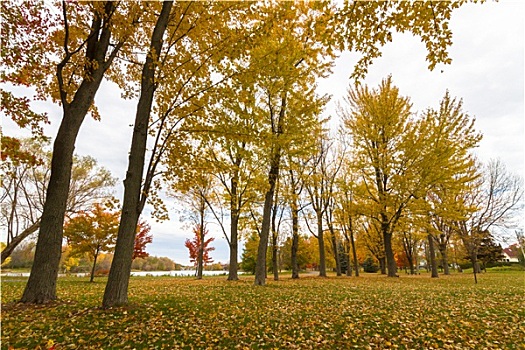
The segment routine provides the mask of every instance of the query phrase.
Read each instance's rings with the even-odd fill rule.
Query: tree
[[[509,173],[503,163],[498,160],[492,160],[481,169],[481,176],[468,184],[458,196],[456,200],[465,208],[462,218],[454,223],[456,232],[462,241],[473,265],[475,283],[477,283],[477,275],[479,268],[477,258],[482,241],[488,233],[498,228],[512,226],[517,210],[523,198],[523,181],[519,176]]]
[[[195,235],[192,240],[186,239],[185,244],[189,251],[190,260],[197,268],[196,275],[198,279],[202,279],[202,271],[204,265],[212,263],[213,259],[209,256],[209,252],[210,252],[216,249],[208,245],[216,238],[212,237],[205,239],[208,231],[205,227],[201,227],[201,225],[197,223],[193,231]]]
[[[103,302],[104,307],[127,303],[127,290],[131,262],[133,235],[133,228],[148,199],[152,199],[152,204],[163,213],[162,218],[168,216],[157,193],[161,183],[154,178],[162,172],[157,169],[162,162],[167,150],[171,147],[180,147],[178,130],[183,121],[188,117],[199,113],[211,95],[204,94],[216,84],[213,80],[216,66],[229,50],[224,48],[225,43],[236,43],[236,33],[242,33],[235,24],[236,20],[225,20],[238,9],[250,7],[244,3],[200,2],[175,3],[165,0],[159,15],[153,12],[155,25],[144,64],[138,65],[143,69],[140,73],[135,66],[125,75],[132,81],[140,81],[141,92],[138,104],[124,193],[123,214],[114,259]],[[150,133],[154,135],[151,153],[146,169],[145,168],[147,138]],[[157,116],[150,121],[151,111]],[[128,93],[133,95],[133,88],[128,88]]]
[[[496,244],[493,237],[488,233],[481,241],[478,253],[477,259],[482,262],[482,269],[486,271],[487,264],[500,261],[503,257],[503,250],[500,244]]]
[[[259,244],[259,237],[256,232],[252,232],[248,237],[244,245],[244,249],[242,254],[240,267],[244,272],[248,272],[254,274],[255,274],[255,270],[257,257],[257,251]]]
[[[0,198],[2,205],[0,212],[0,220],[7,228],[7,245],[1,254],[3,262],[21,242],[38,230],[40,224],[50,172],[51,162],[51,155],[47,147],[47,143],[41,143],[34,140],[22,139],[19,145],[20,152],[30,154],[33,161],[27,161],[8,159],[0,165],[4,174],[2,185],[3,192]],[[71,179],[66,209],[66,216],[71,216],[78,212],[88,210],[94,202],[101,202],[110,198],[116,179],[112,177],[108,170],[97,165],[97,161],[89,156],[81,157],[74,155]]]
[[[252,60],[258,69],[256,77],[258,86],[262,99],[261,104],[264,108],[260,117],[266,118],[267,125],[262,134],[266,143],[266,156],[268,167],[267,184],[264,199],[263,212],[255,278],[255,285],[264,285],[266,274],[266,255],[271,223],[271,214],[276,186],[281,168],[281,158],[288,152],[294,148],[293,143],[301,143],[304,139],[304,130],[316,130],[310,126],[315,125],[322,106],[327,102],[325,98],[317,97],[312,87],[315,78],[328,70],[329,64],[322,59],[330,55],[324,46],[316,46],[307,25],[311,25],[319,29],[325,24],[316,20],[327,6],[319,3],[283,3],[278,8],[271,7],[260,10],[268,18],[268,36],[258,50],[254,50]],[[299,16],[304,16],[302,21],[296,21]],[[298,130],[301,126],[302,132]]]
[[[374,206],[372,219],[376,221],[379,226],[383,241],[388,269],[388,273],[390,277],[396,276],[396,266],[392,245],[392,236],[396,226],[407,204],[414,197],[413,188],[407,188],[407,181],[414,181],[406,177],[416,169],[407,169],[407,165],[414,166],[416,154],[414,142],[417,138],[415,125],[410,119],[412,113],[409,98],[400,96],[399,91],[389,79],[384,79],[378,90],[370,90],[366,87],[358,87],[348,91],[347,103],[351,109],[343,114],[345,126],[353,138],[356,151],[356,161],[367,190],[367,194]]]
[[[72,256],[80,256],[87,253],[93,261],[90,277],[90,282],[93,282],[97,259],[100,253],[109,252],[115,244],[119,221],[119,213],[116,211],[110,212],[103,205],[96,203],[90,211],[86,212],[82,212],[69,219],[64,227],[64,234],[72,248]]]
[[[154,95],[157,86],[155,77],[164,36],[168,23],[173,1],[163,1],[162,9],[155,23],[146,59],[142,67],[141,82],[141,91],[137,107],[126,178],[124,182],[124,195],[121,218],[115,251],[102,303],[104,307],[127,304],[127,292],[131,267],[136,230],[140,214],[145,204],[141,202],[141,187],[145,161],[145,156],[149,122]]]
[[[95,95],[106,72],[121,49],[134,30],[135,5],[130,5],[126,9],[124,4],[110,1],[104,2],[94,2],[89,7],[63,1],[61,8],[63,28],[54,28],[36,45],[51,44],[46,50],[47,62],[58,58],[56,65],[56,80],[51,80],[51,73],[42,77],[38,82],[40,86],[33,84],[42,98],[51,98],[62,106],[63,115],[59,129],[54,142],[49,184],[44,205],[35,255],[35,262],[32,267],[30,276],[22,297],[21,302],[42,303],[56,299],[56,282],[60,260],[62,239],[62,229],[66,212],[74,147],[77,136],[84,119],[90,110],[98,117],[93,105]],[[42,69],[41,61],[37,65],[23,64],[13,70],[18,73],[26,69],[34,72]],[[19,44],[25,37],[21,35],[14,38]]]
[[[145,221],[139,221],[137,228],[137,233],[135,237],[133,254],[132,259],[134,260],[137,258],[145,258],[150,255],[145,251],[146,244],[152,243],[153,238],[150,232],[152,227]]]

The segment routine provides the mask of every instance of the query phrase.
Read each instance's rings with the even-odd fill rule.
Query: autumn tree
[[[101,204],[96,203],[90,211],[82,212],[79,213],[67,221],[64,227],[64,234],[72,248],[74,255],[82,255],[86,253],[92,258],[93,262],[90,278],[90,282],[93,282],[97,259],[100,253],[107,252],[111,250],[115,243],[119,220],[119,215],[118,211],[110,211]]]
[[[267,185],[264,195],[263,211],[255,281],[255,285],[264,285],[266,273],[266,254],[271,223],[271,214],[276,186],[281,168],[281,158],[294,147],[293,144],[304,140],[304,131],[310,129],[308,125],[316,124],[319,112],[327,99],[317,97],[313,88],[315,78],[328,71],[329,63],[321,59],[328,54],[324,47],[316,45],[307,26],[310,25],[317,30],[325,24],[321,21],[316,22],[326,8],[326,3],[281,3],[280,6],[261,9],[261,19],[265,19],[269,25],[268,36],[262,45],[252,52],[251,60],[258,69],[256,76],[258,89],[261,95],[261,105],[265,107],[259,118],[265,118],[267,127],[261,131],[262,140],[266,143]],[[305,129],[299,133],[299,125]],[[300,16],[304,16],[302,20],[296,21]]]
[[[508,172],[503,163],[498,160],[492,160],[480,169],[481,176],[468,184],[456,199],[467,209],[463,213],[463,219],[455,221],[455,230],[462,241],[473,265],[475,282],[477,283],[477,275],[479,269],[477,256],[483,239],[485,239],[488,233],[499,228],[511,226],[523,197],[523,180],[518,176]]]
[[[124,183],[124,195],[122,207],[122,212],[115,251],[102,303],[104,307],[108,307],[127,303],[127,292],[131,267],[136,230],[135,230],[141,212],[144,205],[141,201],[141,186],[142,182],[149,122],[154,95],[157,85],[155,79],[158,64],[158,60],[162,47],[164,34],[168,25],[171,9],[173,5],[173,1],[164,1],[159,15],[156,19],[145,61],[142,67],[140,94],[137,106],[128,166]]]
[[[135,237],[133,254],[132,259],[134,260],[138,258],[146,258],[150,254],[145,251],[146,245],[152,243],[153,239],[151,232],[151,227],[145,220],[140,220],[137,226],[137,232]]]
[[[2,185],[3,192],[0,198],[1,203],[0,218],[7,228],[7,245],[2,251],[2,263],[21,242],[38,230],[45,201],[45,196],[49,180],[51,163],[51,155],[47,147],[47,143],[42,143],[27,139],[21,139],[20,151],[31,155],[35,161],[26,162],[19,159],[8,159],[0,165],[4,174]],[[88,210],[94,202],[101,202],[110,198],[116,179],[112,177],[108,170],[97,165],[97,161],[89,156],[80,157],[75,155],[73,161],[71,180],[66,208],[66,217],[73,215],[78,212]]]
[[[173,1],[162,2],[162,8],[158,16],[153,12],[156,24],[149,42],[145,61],[131,69],[126,75],[132,81],[140,81],[140,93],[130,154],[123,204],[123,214],[114,259],[103,302],[104,307],[127,303],[127,290],[131,262],[133,235],[133,228],[149,197],[156,209],[162,212],[161,218],[166,218],[166,212],[160,199],[156,194],[161,183],[154,178],[161,173],[158,169],[169,147],[179,147],[179,127],[185,118],[200,113],[210,95],[204,93],[216,84],[213,80],[213,68],[229,50],[225,48],[226,44],[236,43],[238,38],[235,33],[243,34],[234,15],[237,9],[244,9],[250,7],[243,3],[209,2],[177,2],[173,7]],[[146,141],[150,132],[154,137],[150,157],[146,166]],[[149,124],[152,111],[155,117]],[[128,89],[128,93],[134,95],[133,89]]]
[[[33,267],[21,301],[35,303],[43,303],[56,298],[56,282],[60,260],[62,237],[62,230],[67,204],[74,147],[77,136],[84,119],[90,111],[99,118],[93,104],[95,95],[106,73],[110,68],[117,55],[135,30],[136,11],[140,4],[107,1],[85,4],[64,2],[55,10],[62,15],[53,19],[52,23],[62,23],[49,28],[41,28],[46,32],[39,42],[31,43],[38,47],[46,45],[43,60],[36,62],[32,60],[11,66],[11,74],[33,74],[40,79],[32,80],[30,86],[36,88],[38,96],[43,99],[50,98],[61,105],[63,114],[59,129],[54,141],[50,178],[43,210]],[[22,32],[12,36],[14,45],[22,45],[31,51],[23,41],[28,37],[23,34],[24,26],[20,26]],[[18,6],[10,3],[14,8],[8,9],[17,11],[17,7],[32,6],[31,4]],[[54,66],[55,72],[50,68]]]
[[[206,239],[208,232],[205,226],[201,228],[200,224],[196,224],[193,230],[195,236],[194,236],[192,240],[186,239],[185,244],[189,251],[190,260],[197,268],[196,273],[197,279],[202,279],[202,273],[204,265],[212,263],[213,261],[209,254],[212,251],[216,249],[209,244],[216,238],[212,237]]]
[[[348,268],[347,271],[347,276],[351,276],[351,266],[353,266],[355,276],[359,277],[359,267],[356,246],[356,234],[358,230],[360,215],[361,215],[359,199],[359,192],[364,190],[358,182],[357,177],[352,166],[352,161],[351,154],[349,154],[342,165],[343,167],[336,180],[337,194],[335,202],[336,206],[334,213],[336,221],[341,228],[344,239],[344,245]]]
[[[349,91],[347,100],[350,110],[343,115],[346,128],[352,136],[356,150],[356,163],[359,169],[370,199],[373,204],[373,214],[371,218],[376,221],[379,226],[385,250],[389,276],[396,276],[396,267],[392,245],[392,234],[407,204],[413,197],[413,189],[406,186],[407,176],[408,171],[407,166],[413,166],[415,153],[416,128],[411,119],[411,106],[408,98],[400,96],[399,92],[389,78],[384,80],[378,89],[370,90],[366,87],[357,87]]]
[[[319,242],[319,275],[326,278],[326,250],[324,244],[325,240],[324,232],[325,234],[324,225],[326,223],[330,230],[330,238],[333,253],[337,254],[337,245],[333,225],[333,216],[335,188],[335,181],[337,173],[340,168],[342,157],[338,159],[330,154],[334,143],[328,139],[326,134],[317,139],[317,149],[307,166],[309,170],[304,181],[311,207],[314,213],[316,230],[312,230],[312,233]],[[339,276],[341,274],[338,257],[336,260],[336,268]]]
[[[0,110],[20,128],[29,129],[33,137],[44,140],[43,129],[43,124],[48,123],[48,116],[44,113],[37,113],[31,107],[31,99],[27,96],[18,96],[10,90],[11,86],[26,88],[37,88],[46,80],[48,75],[53,74],[49,62],[48,47],[44,43],[51,39],[51,33],[57,29],[49,10],[43,2],[37,1],[26,1],[22,2],[8,1],[1,1],[1,30],[3,34],[0,40],[1,53],[3,65],[5,68],[0,79],[3,85],[0,91]],[[14,162],[19,161],[23,163],[34,161],[34,155],[22,150],[20,140],[2,133],[1,138],[1,158],[3,162],[9,159]]]

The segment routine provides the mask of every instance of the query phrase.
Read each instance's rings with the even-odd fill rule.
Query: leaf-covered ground
[[[253,278],[247,277],[237,282],[227,282],[223,276],[201,280],[169,277],[132,277],[130,284],[130,305],[123,308],[99,309],[106,280],[100,279],[90,284],[83,278],[60,279],[58,285],[59,302],[43,306],[30,306],[13,302],[21,295],[25,282],[19,278],[2,278],[1,349],[47,349],[52,345],[57,349],[344,349],[352,348],[369,349],[525,349],[525,274],[521,272],[484,273],[476,286],[470,273],[431,279],[427,276],[406,276],[396,279],[375,275],[323,279],[315,277],[304,277],[295,282],[286,277],[280,282],[269,281],[266,287],[253,286]]]

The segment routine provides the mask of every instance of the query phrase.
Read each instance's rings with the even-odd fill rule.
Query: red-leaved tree
[[[190,262],[194,263],[197,268],[197,278],[200,279],[202,278],[202,270],[204,264],[208,264],[213,262],[213,259],[209,256],[209,252],[215,250],[215,248],[208,245],[215,239],[212,237],[206,240],[205,238],[208,233],[208,231],[205,226],[201,226],[200,224],[197,224],[193,231],[195,235],[192,240],[186,239],[185,244],[189,251],[190,258]]]
[[[150,243],[152,243],[152,235],[150,232],[152,227],[145,221],[140,221],[137,227],[137,232],[134,243],[134,249],[132,259],[149,257],[149,254],[145,250],[145,246]]]

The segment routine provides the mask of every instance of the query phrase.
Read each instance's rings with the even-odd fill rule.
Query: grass
[[[365,275],[359,278],[351,277],[331,278],[305,277],[293,282],[288,276],[277,282],[269,280],[266,287],[253,287],[253,277],[243,277],[240,281],[228,282],[221,276],[202,280],[168,277],[132,277],[129,290],[130,306],[105,310],[99,308],[105,284],[105,278],[89,284],[86,278],[62,278],[58,283],[59,301],[43,306],[31,306],[12,302],[21,296],[25,281],[18,278],[2,278],[2,349],[48,349],[52,343],[56,349],[332,349],[363,349],[525,349],[525,273],[517,271],[489,272],[480,276],[480,283],[474,286],[471,274],[459,274],[432,279],[425,275],[392,279],[377,275]]]

